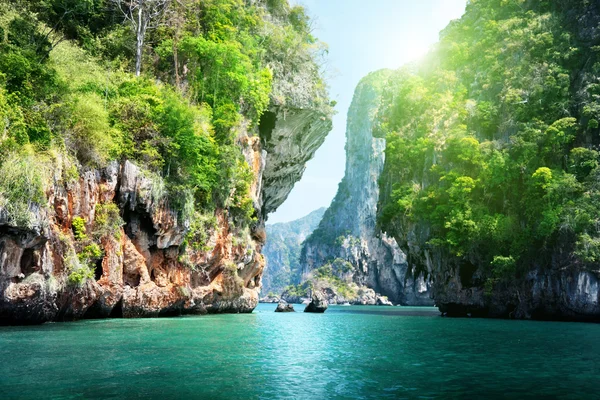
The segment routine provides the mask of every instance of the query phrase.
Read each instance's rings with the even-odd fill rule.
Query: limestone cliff
[[[388,141],[385,165],[380,182],[379,223],[396,239],[411,264],[433,277],[432,294],[441,311],[446,315],[583,321],[600,320],[600,301],[598,255],[598,167],[598,58],[600,7],[598,2],[568,0],[557,2],[497,2],[485,0],[468,3],[464,17],[452,23],[442,32],[439,43],[420,66],[401,70],[387,83],[386,109],[377,120]],[[549,184],[540,186],[535,180],[547,171]],[[568,135],[555,127],[567,121],[572,129]],[[560,83],[549,76],[560,69]],[[578,154],[589,155],[585,167]]]
[[[122,317],[147,317],[224,312],[251,312],[257,304],[264,264],[261,252],[265,240],[264,227],[265,216],[283,202],[304,169],[303,161],[311,157],[329,131],[331,124],[330,115],[313,111],[296,110],[290,126],[276,114],[276,128],[272,136],[261,143],[259,136],[248,135],[241,129],[237,141],[254,173],[252,197],[260,219],[250,232],[235,228],[226,210],[216,209],[214,223],[206,226],[206,246],[195,250],[184,243],[191,222],[153,195],[160,183],[146,175],[130,161],[114,162],[104,169],[85,169],[76,180],[64,179],[66,168],[72,168],[65,159],[50,169],[50,181],[46,195],[47,203],[39,207],[32,202],[29,211],[32,223],[26,229],[10,223],[6,209],[0,208],[0,323],[36,323],[87,318]],[[99,235],[101,255],[95,259],[95,276],[84,279],[82,284],[73,283],[68,277],[80,268],[80,255],[86,251],[81,236],[86,234]],[[271,164],[286,164],[291,177],[279,182],[264,171],[276,170]],[[116,206],[119,214],[98,216],[106,205]],[[107,218],[117,226],[112,233],[101,230]],[[75,219],[84,221],[84,228],[74,229]]]
[[[433,304],[429,296],[430,283],[427,276],[415,273],[393,238],[381,233],[376,224],[377,205],[379,193],[378,180],[384,164],[385,139],[374,138],[372,134],[372,124],[389,71],[380,71],[371,74],[362,80],[357,87],[349,110],[346,134],[346,170],[335,197],[315,232],[308,238],[302,250],[301,263],[305,277],[312,271],[328,263],[338,260],[349,262],[352,267],[351,281],[360,286],[366,286],[388,297],[395,303],[410,305],[426,305]]]

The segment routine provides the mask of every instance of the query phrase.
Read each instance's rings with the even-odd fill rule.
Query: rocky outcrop
[[[263,249],[263,255],[265,256],[266,264],[262,281],[263,285],[262,289],[262,293],[273,293],[280,294],[287,285],[300,283],[302,272],[300,266],[300,255],[303,242],[314,230],[318,225],[326,208],[321,208],[300,219],[285,223],[267,224],[266,228],[268,239]]]
[[[299,181],[306,167],[306,162],[310,160],[324,141],[327,134],[332,128],[332,111],[328,106],[321,109],[300,109],[274,106],[264,114],[261,121],[260,134],[265,163],[262,184],[262,215],[264,219],[284,202],[297,181]]]
[[[269,295],[261,298],[259,300],[260,303],[278,303],[280,302],[280,298],[277,296],[273,295]],[[264,278],[264,275],[263,276]]]
[[[226,312],[250,312],[256,305],[264,262],[260,250],[262,243],[250,240],[234,244],[235,230],[231,229],[225,210],[216,210],[218,227],[209,232],[209,250],[197,251],[180,247],[187,232],[187,221],[183,220],[163,202],[156,203],[151,194],[152,182],[132,163],[126,161],[121,165],[114,163],[102,170],[87,171],[76,181],[68,184],[56,179],[48,194],[48,206],[43,211],[32,210],[44,223],[24,230],[2,224],[0,239],[0,321],[4,323],[38,323],[48,321],[116,316],[131,317],[151,317],[189,313]],[[99,237],[103,254],[89,271],[80,256],[85,250],[83,241],[74,235],[72,224],[75,217],[83,219],[89,236],[98,230],[97,213],[100,205],[116,205],[123,216],[123,227]],[[87,270],[95,275],[74,282],[73,276]],[[61,171],[56,170],[56,177],[61,176]]]
[[[374,116],[379,104],[383,88],[390,71],[379,71],[368,76],[359,83],[348,113],[346,155],[346,171],[335,198],[323,217],[319,226],[303,246],[301,257],[301,263],[305,279],[311,271],[337,259],[349,262],[353,268],[351,280],[359,286],[365,286],[388,297],[395,303],[410,305],[432,305],[433,301],[430,297],[431,282],[429,276],[416,272],[396,243],[395,239],[380,232],[376,224],[377,205],[379,193],[378,178],[383,168],[384,162],[385,139],[374,138],[372,133]]]
[[[304,312],[313,313],[323,313],[327,310],[328,306],[325,294],[319,291],[313,291],[312,295],[312,299],[310,303],[305,308]]]
[[[484,285],[479,268],[467,269],[464,264],[455,268],[447,268],[446,264],[441,263],[439,254],[431,254],[430,262],[425,265],[446,285],[435,284],[433,289],[437,304],[443,315],[526,319],[581,321],[600,321],[600,271],[590,271],[571,266],[558,269],[550,268],[544,265],[536,266],[520,279],[507,282],[499,282],[492,290]]]
[[[265,216],[282,203],[304,170],[304,165],[325,138],[331,126],[330,114],[298,110],[286,116],[283,111],[274,114],[274,126],[266,139],[247,133],[242,125],[237,141],[255,177],[251,190],[259,220],[249,234],[232,226],[227,210],[219,209],[214,212],[215,226],[207,228],[205,246],[198,250],[183,245],[190,228],[189,218],[170,208],[167,201],[157,193],[161,183],[146,175],[131,162],[113,163],[103,169],[83,171],[75,181],[65,181],[61,163],[57,163],[46,194],[47,204],[30,206],[31,221],[27,227],[11,226],[6,210],[0,208],[0,323],[9,324],[37,323],[85,318],[126,317],[152,317],[176,315],[233,312],[250,312],[257,306],[265,258],[260,254],[266,238],[264,227]],[[92,240],[82,239],[72,227],[75,218],[84,220],[85,231],[94,235],[94,242],[98,242],[102,254],[94,260],[83,257]],[[111,206],[119,212],[99,221],[97,216],[98,209]],[[113,231],[107,232],[99,226],[115,224]]]
[[[276,312],[295,312],[293,305],[288,303],[284,301],[280,301],[275,311]]]
[[[346,304],[357,305],[394,305],[388,298],[377,293],[372,289],[365,287],[360,287],[356,286],[353,291],[349,294],[345,291],[343,292],[330,283],[321,281],[311,281],[311,283],[319,292],[323,294],[328,304],[333,304],[342,305]],[[282,293],[281,300],[289,303],[300,304],[309,301],[308,297],[299,295],[288,290]]]

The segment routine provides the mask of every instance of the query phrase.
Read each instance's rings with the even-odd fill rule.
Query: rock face
[[[305,308],[304,312],[313,313],[323,313],[328,309],[328,305],[325,294],[319,291],[313,291],[312,298],[311,302]]]
[[[264,149],[266,166],[263,175],[262,186],[262,213],[265,218],[271,212],[278,208],[285,200],[295,184],[303,175],[307,163],[324,141],[327,133],[332,129],[331,115],[326,112],[312,109],[284,109],[280,107],[273,107],[264,114],[261,121],[261,128],[262,148]]]
[[[318,227],[305,243],[301,256],[301,264],[305,278],[312,270],[334,260],[339,259],[349,262],[353,267],[352,280],[360,286],[366,286],[388,297],[395,303],[407,305],[433,305],[430,293],[431,282],[427,276],[416,273],[393,238],[381,233],[376,224],[377,204],[379,195],[378,180],[384,165],[385,139],[374,138],[372,132],[374,115],[378,107],[385,82],[390,71],[379,71],[368,76],[361,81],[356,89],[352,103],[348,113],[346,155],[346,171],[335,198]]]
[[[293,305],[288,303],[284,301],[280,301],[275,311],[276,312],[295,312]]]
[[[450,316],[466,316],[550,320],[585,321],[600,321],[600,288],[598,272],[578,270],[573,268],[555,269],[540,265],[528,272],[524,277],[509,284],[502,284],[489,293],[477,278],[479,272],[475,269],[472,277],[461,273],[461,268],[447,270],[439,261],[440,254],[429,253],[430,263],[423,264],[430,268],[437,279],[445,279],[446,285],[434,285],[436,303],[443,314]]]
[[[300,255],[303,242],[314,230],[318,225],[325,211],[325,208],[321,208],[300,219],[286,223],[266,224],[266,230],[268,239],[263,249],[266,263],[262,281],[262,293],[273,293],[280,294],[287,285],[300,283],[301,274],[300,261]]]
[[[277,110],[272,114],[274,126],[266,138],[248,134],[241,128],[237,141],[254,172],[253,201],[260,219],[249,235],[233,227],[226,210],[218,209],[215,213],[216,225],[207,229],[207,245],[201,249],[192,249],[182,245],[191,223],[152,196],[155,183],[129,161],[115,162],[103,169],[85,171],[73,182],[64,182],[62,167],[56,167],[47,194],[47,204],[30,207],[31,223],[25,228],[9,225],[6,210],[0,209],[0,324],[38,323],[86,318],[125,317],[152,317],[176,315],[233,312],[251,312],[257,304],[265,262],[261,252],[265,241],[264,222],[267,215],[283,202],[304,170],[304,165],[323,141],[331,127],[331,115],[314,110]],[[100,223],[96,217],[99,207],[115,205],[124,223],[113,232],[103,234],[100,239],[102,255],[90,270],[92,275],[73,283],[73,274],[85,270],[79,255],[85,250],[82,241],[77,239],[73,227],[74,218],[83,219],[87,233],[96,232]]]

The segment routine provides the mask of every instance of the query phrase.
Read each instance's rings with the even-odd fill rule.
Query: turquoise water
[[[600,324],[441,318],[434,309],[387,307],[331,307],[325,314],[273,313],[275,305],[261,304],[252,314],[134,320],[118,319],[49,324],[35,327],[0,327],[0,399],[91,398],[209,398],[222,399],[439,398],[539,397],[582,398],[597,395],[600,372]]]

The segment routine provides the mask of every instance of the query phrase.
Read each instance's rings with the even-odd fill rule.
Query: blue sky
[[[439,33],[452,19],[460,18],[464,11],[467,0],[292,0],[292,3],[304,5],[314,22],[314,35],[329,45],[329,52],[326,75],[332,99],[337,101],[337,113],[333,121],[334,127],[323,145],[307,165],[307,169],[301,181],[297,183],[287,200],[277,211],[269,216],[268,223],[285,222],[300,218],[320,207],[329,205],[344,174],[345,162],[345,138],[346,116],[356,86],[360,80],[370,72],[385,68],[395,69],[423,55],[431,45],[437,42]]]

